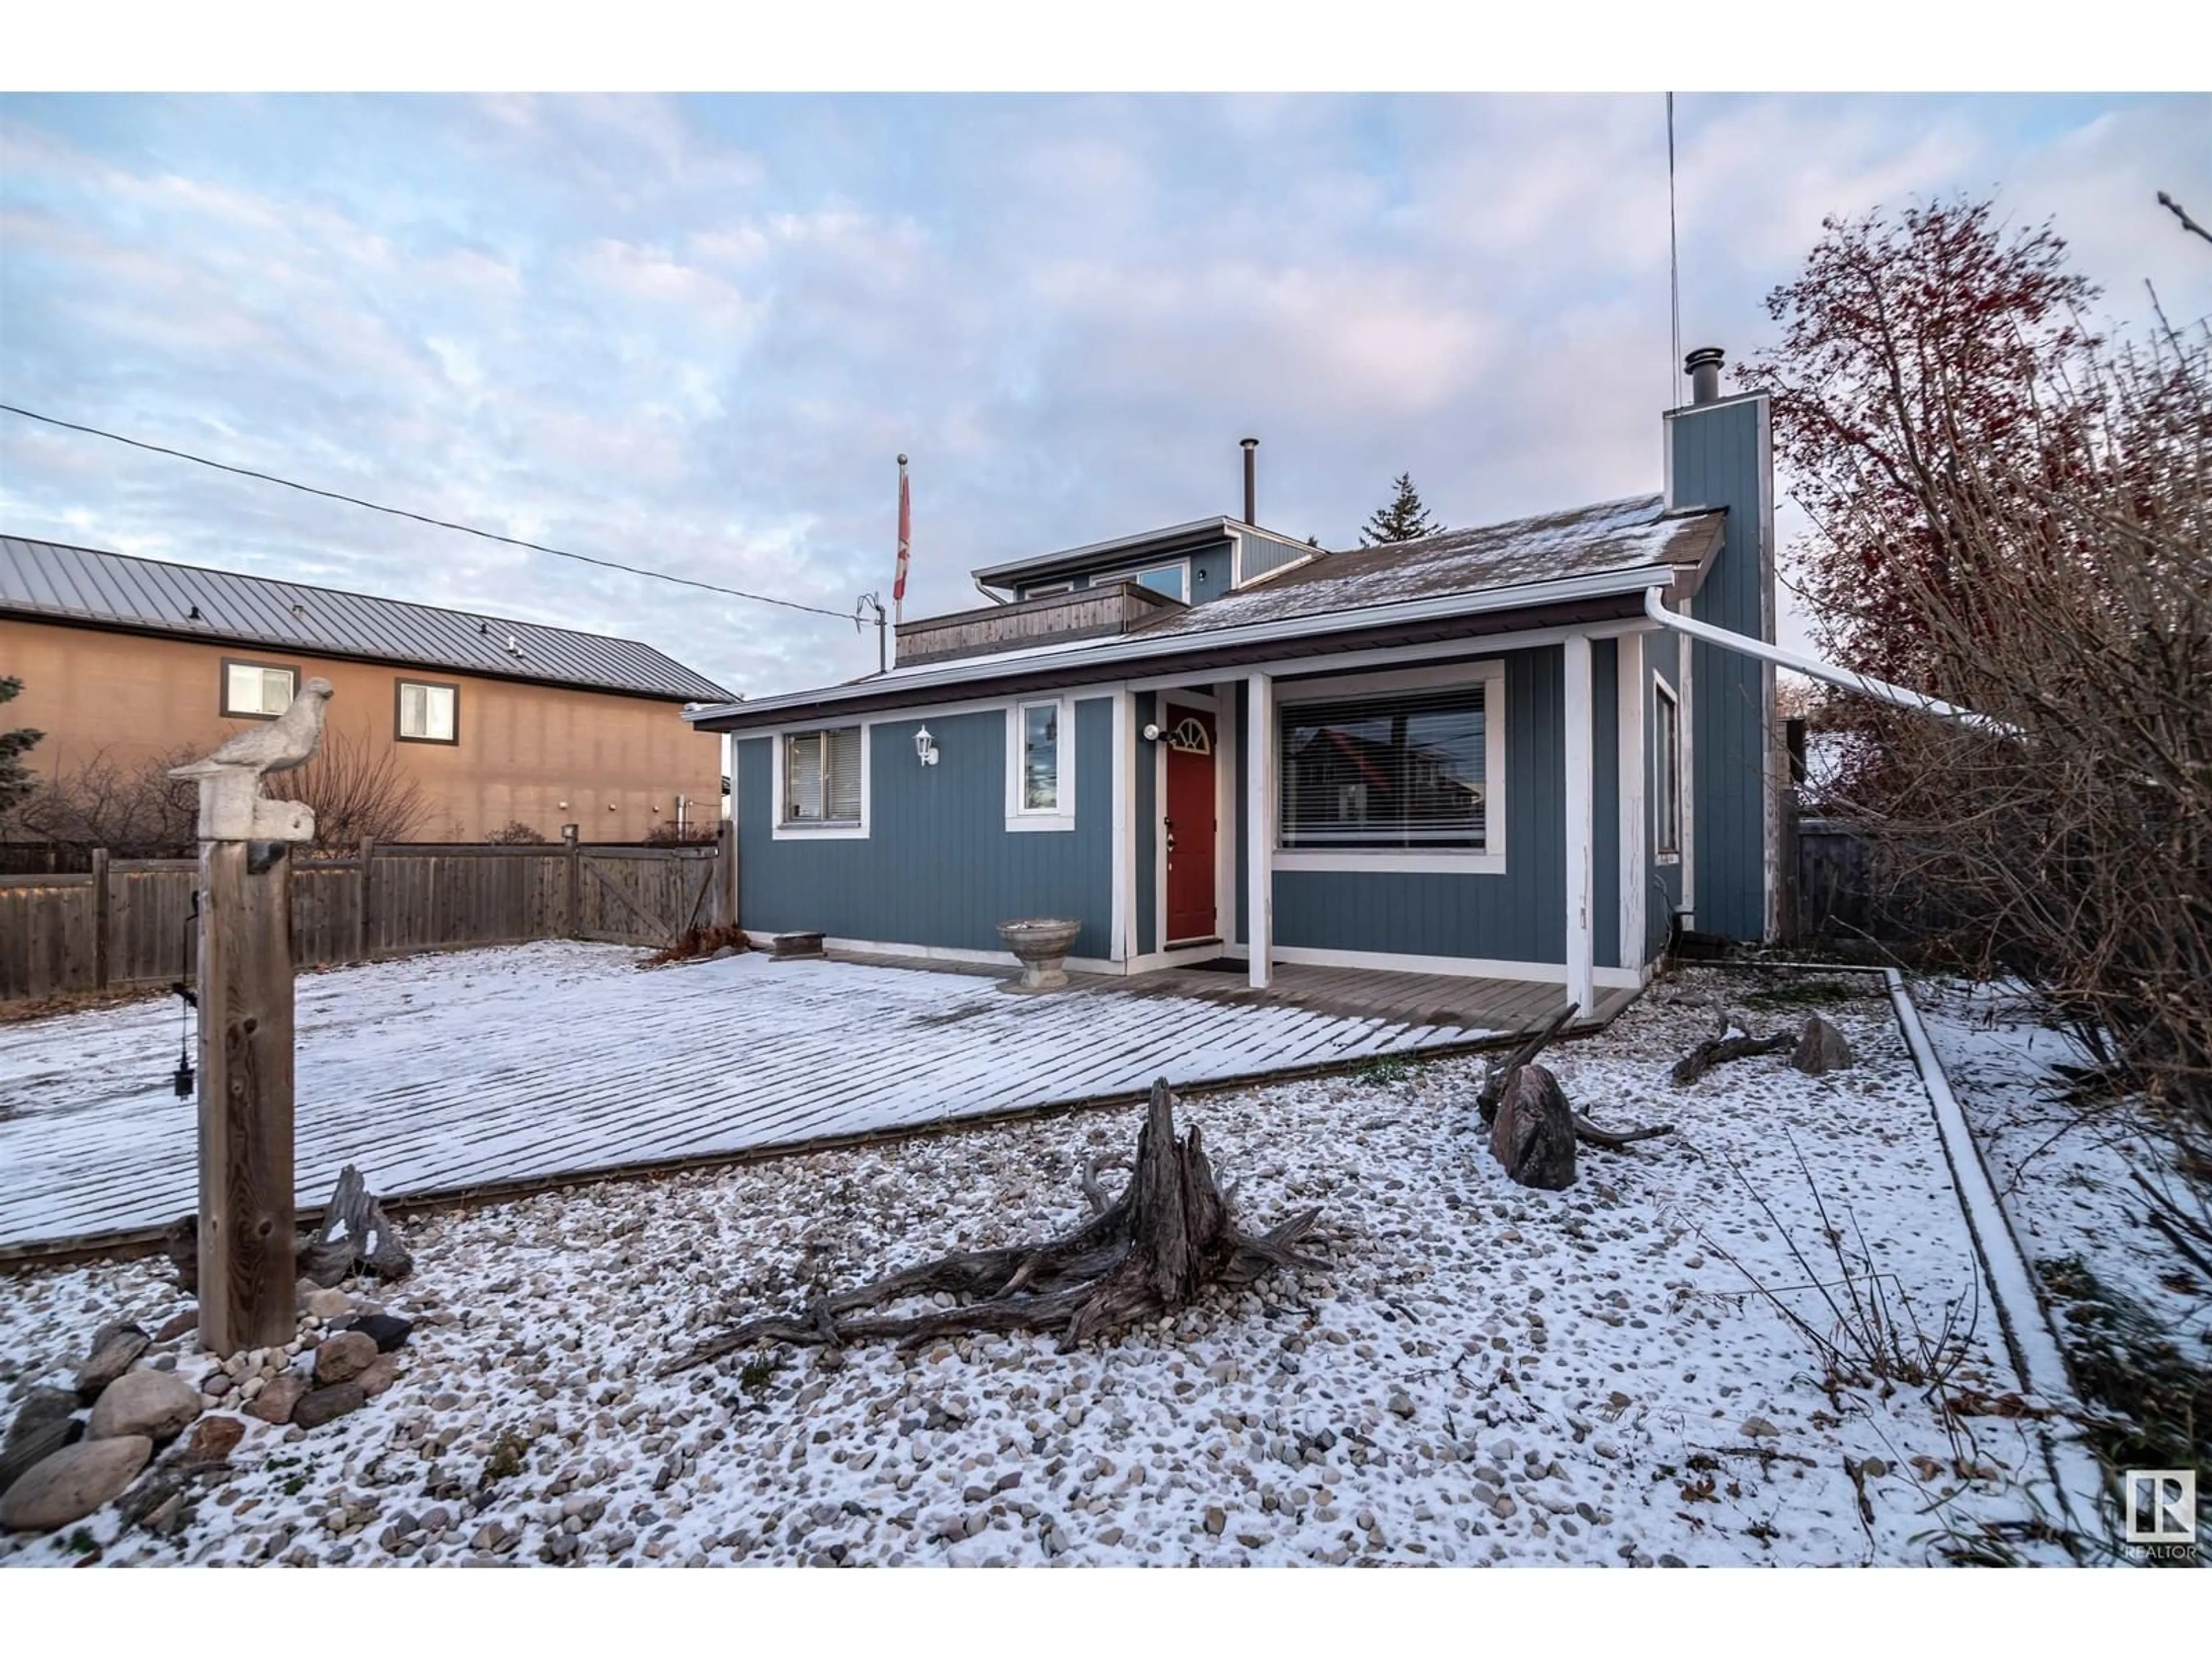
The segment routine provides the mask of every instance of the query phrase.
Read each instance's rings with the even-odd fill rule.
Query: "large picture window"
[[[783,823],[793,825],[859,825],[862,809],[862,728],[854,726],[786,734]]]
[[[1285,702],[1280,712],[1280,846],[1286,849],[1377,849],[1418,852],[1488,852],[1492,847],[1487,796],[1486,682],[1442,689],[1329,702]]]

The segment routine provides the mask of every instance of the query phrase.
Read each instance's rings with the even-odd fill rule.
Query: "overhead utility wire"
[[[848,623],[854,620],[850,614],[588,556],[375,502],[94,428],[60,419],[9,404],[0,403],[0,410],[65,429],[98,436],[145,451],[173,457],[248,478],[274,483],[304,493],[500,543],[649,579],[833,618]]]

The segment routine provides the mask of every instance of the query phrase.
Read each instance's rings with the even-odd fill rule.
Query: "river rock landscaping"
[[[1779,1053],[1735,1060],[1678,1087],[1671,1066],[1725,1023],[1764,1032],[1807,1012],[1762,977],[1697,970],[1659,983],[1601,1037],[1554,1046],[1544,1059],[1577,1109],[1602,1122],[1674,1123],[1679,1132],[1615,1152],[1585,1148],[1573,1188],[1539,1192],[1508,1181],[1474,1107],[1483,1060],[1378,1060],[1361,1073],[1182,1100],[1239,1212],[1264,1218],[1318,1206],[1317,1269],[1283,1273],[1073,1353],[1024,1334],[800,1352],[768,1345],[664,1380],[659,1370],[719,1328],[933,1255],[1063,1233],[1083,1220],[1082,1161],[1131,1146],[1142,1108],[1112,1109],[655,1179],[589,1183],[483,1208],[398,1218],[416,1271],[393,1285],[353,1279],[308,1310],[284,1348],[219,1359],[198,1353],[171,1266],[155,1257],[18,1273],[0,1310],[0,1397],[17,1426],[96,1452],[98,1504],[0,1534],[0,1564],[290,1565],[1883,1564],[2069,1558],[2039,1528],[2045,1401],[2021,1398],[2003,1352],[1923,1089],[1878,985],[1837,988],[1820,1002],[1856,1063],[1809,1076]],[[1927,1369],[1884,1376],[1818,1344],[1844,1279],[1880,1291],[1902,1358]],[[121,1385],[146,1450],[79,1424]]]

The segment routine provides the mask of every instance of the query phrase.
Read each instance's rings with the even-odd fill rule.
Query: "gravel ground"
[[[417,1276],[359,1299],[418,1322],[399,1381],[360,1411],[310,1433],[251,1420],[226,1478],[204,1480],[166,1536],[102,1510],[75,1532],[0,1540],[0,1563],[446,1564],[1904,1564],[1942,1559],[1948,1538],[2019,1522],[2039,1463],[2020,1419],[1942,1412],[1923,1386],[1823,1388],[1820,1360],[1752,1279],[1826,1330],[1829,1224],[1932,1335],[1956,1314],[1952,1395],[1996,1401],[2012,1389],[1924,1096],[1881,997],[1845,995],[1825,1006],[1862,1057],[1854,1069],[1814,1079],[1762,1057],[1676,1091],[1665,1070],[1726,1012],[1763,1031],[1803,1011],[1745,1009],[1746,975],[1694,973],[1657,987],[1601,1037],[1553,1051],[1569,1097],[1604,1124],[1673,1121],[1682,1133],[1615,1155],[1586,1150],[1578,1186],[1557,1195],[1512,1187],[1491,1157],[1471,1106],[1483,1062],[1445,1060],[1185,1103],[1249,1222],[1322,1206],[1328,1270],[1275,1279],[1095,1349],[1062,1356],[1043,1340],[997,1337],[834,1357],[773,1351],[658,1382],[655,1367],[720,1323],[945,1251],[1047,1237],[1079,1220],[1080,1158],[1133,1146],[1139,1112],[1121,1109],[644,1182],[606,1183],[407,1224]],[[73,1368],[94,1327],[125,1316],[153,1328],[183,1305],[164,1263],[141,1260],[16,1276],[0,1310],[0,1385],[14,1397]],[[163,1346],[188,1377],[210,1364],[185,1340]]]

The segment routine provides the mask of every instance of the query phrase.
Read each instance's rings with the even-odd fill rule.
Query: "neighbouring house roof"
[[[9,536],[0,536],[0,612],[179,638],[439,668],[542,684],[574,686],[684,702],[728,702],[729,691],[651,647],[629,640],[293,582]]]
[[[1171,610],[1118,637],[1051,643],[890,670],[841,685],[692,711],[689,718],[712,730],[781,725],[813,713],[914,706],[1009,690],[1267,659],[1286,654],[1482,632],[1500,612],[1565,619],[1641,615],[1643,592],[1652,586],[1691,592],[1717,548],[1726,516],[1719,508],[1670,512],[1656,493],[1401,543],[1328,554],[1201,605]]]

